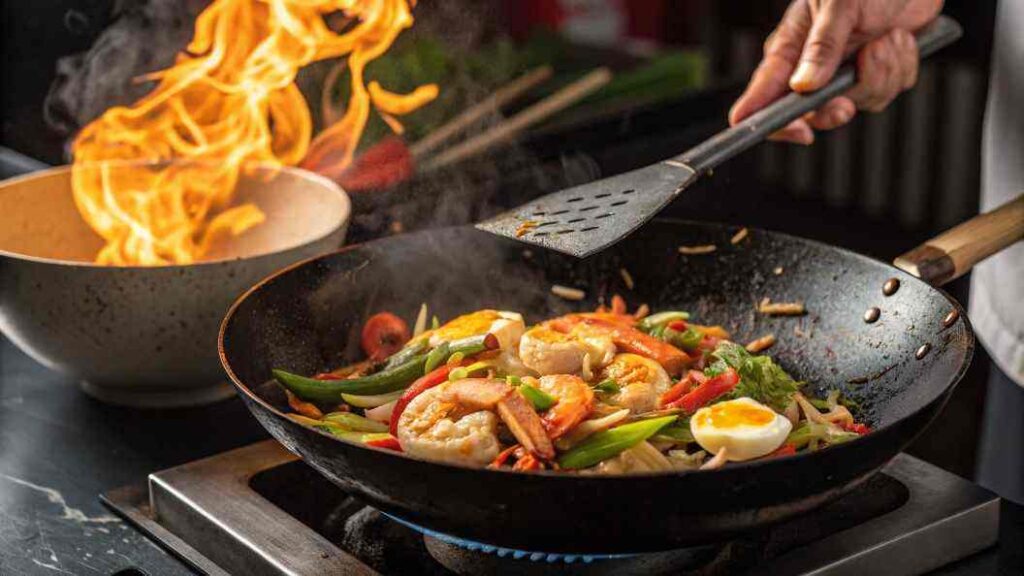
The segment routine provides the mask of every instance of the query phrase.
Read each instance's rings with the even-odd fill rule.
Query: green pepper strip
[[[297,375],[279,369],[271,370],[276,380],[303,400],[314,402],[330,403],[340,401],[342,393],[358,395],[376,395],[395,391],[403,388],[416,379],[425,374],[425,367],[429,354],[419,354],[403,363],[360,378],[340,380],[318,380]],[[475,354],[496,347],[497,341],[493,335],[486,334],[453,341],[448,344],[450,354],[461,353],[466,355]]]
[[[372,432],[379,433],[388,431],[388,425],[380,422],[375,421],[359,415],[348,412],[335,412],[327,414],[323,417],[323,421],[337,424],[346,429],[359,432]]]
[[[544,411],[549,409],[558,402],[555,398],[541,390],[528,384],[521,384],[518,388],[522,394],[534,407],[538,411]]]
[[[342,380],[318,380],[297,375],[278,369],[272,370],[275,379],[300,398],[306,401],[328,403],[341,401],[341,393],[364,395],[375,395],[394,391],[403,388],[423,374],[427,355],[419,355],[405,363],[364,377]]]
[[[673,415],[629,423],[594,434],[560,456],[558,462],[561,468],[568,469],[574,469],[587,468],[616,455],[648,439],[664,427],[677,419],[677,416]]]

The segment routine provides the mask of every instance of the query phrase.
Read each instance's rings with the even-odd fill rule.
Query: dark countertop
[[[141,411],[103,405],[82,393],[71,379],[47,370],[14,348],[9,341],[0,338],[0,575],[43,574],[108,575],[133,566],[151,575],[188,575],[190,570],[129,525],[112,516],[98,501],[97,495],[112,488],[142,481],[149,473],[263,439],[267,436],[237,398],[203,408]],[[992,548],[935,573],[947,576],[1000,574],[998,549]]]

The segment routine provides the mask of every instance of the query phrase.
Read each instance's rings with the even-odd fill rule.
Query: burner
[[[711,576],[756,571],[783,575],[855,573],[917,574],[941,566],[994,544],[997,534],[998,499],[975,485],[908,455],[900,454],[884,470],[852,493],[811,513],[728,542],[659,553],[603,555],[560,554],[517,550],[443,534],[382,513],[339,489],[272,440],[150,475],[148,487],[130,486],[103,495],[104,502],[192,566],[208,574],[249,573],[280,574],[334,573],[393,574],[415,571],[426,576],[449,574],[673,574]]]

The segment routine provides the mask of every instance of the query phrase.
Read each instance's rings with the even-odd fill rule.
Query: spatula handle
[[[895,266],[934,285],[939,286],[964,274],[976,264],[995,253],[1024,239],[1024,193],[1015,199],[989,212],[977,216],[951,229],[898,257],[894,261]]]
[[[735,125],[723,131],[672,160],[686,164],[700,175],[765,139],[771,134],[807,113],[819,108],[834,97],[841,95],[856,84],[856,72],[854,64],[849,61],[838,69],[834,77],[827,85],[814,92],[803,94],[792,92]],[[940,16],[915,34],[919,50],[919,54],[922,59],[957,40],[962,34],[962,28],[956,21],[946,16]]]

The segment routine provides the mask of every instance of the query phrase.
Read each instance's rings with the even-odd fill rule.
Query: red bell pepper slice
[[[397,426],[400,416],[407,406],[415,397],[429,389],[439,385],[447,380],[450,372],[455,366],[443,365],[426,374],[415,381],[409,386],[397,401],[393,410],[389,425],[390,433],[397,437]]]
[[[734,369],[730,368],[724,372],[701,383],[695,388],[678,399],[665,406],[669,408],[681,408],[688,413],[696,412],[700,408],[709,404],[715,399],[732,390],[739,381],[739,376]]]
[[[667,326],[669,328],[676,331],[681,332],[685,331],[687,328],[687,323],[683,320],[675,320],[668,323]]]
[[[855,433],[859,435],[865,435],[870,432],[870,428],[866,424],[860,423],[850,423],[852,424],[843,425],[842,428],[847,431]]]
[[[391,435],[391,437],[368,441],[365,443],[369,446],[388,449],[400,452],[403,451],[397,438]]]
[[[693,386],[702,384],[707,378],[702,372],[695,370],[691,370],[673,386],[659,397],[659,405],[665,406],[677,400],[692,390]]]
[[[790,443],[786,443],[776,450],[766,456],[766,458],[773,458],[787,456],[796,454],[796,446]]]
[[[383,360],[401,349],[410,338],[410,332],[406,323],[400,318],[388,312],[381,312],[370,317],[363,327],[361,334],[361,347],[368,357],[375,361]]]

